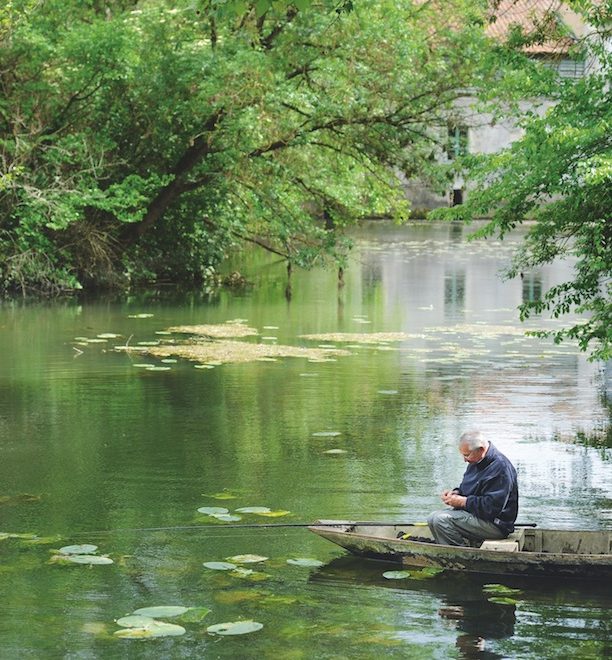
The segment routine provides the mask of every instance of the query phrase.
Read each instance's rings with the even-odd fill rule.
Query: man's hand
[[[442,501],[447,505],[452,507],[456,509],[464,509],[467,501],[467,497],[459,495],[454,491],[448,490],[444,490],[441,496]]]

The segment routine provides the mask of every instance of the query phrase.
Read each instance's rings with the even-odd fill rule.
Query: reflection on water
[[[415,225],[403,228],[381,223],[355,232],[356,251],[339,290],[336,271],[292,272],[289,301],[285,266],[254,253],[233,266],[255,283],[251,289],[214,295],[159,291],[122,298],[33,304],[5,303],[0,309],[0,531],[61,535],[61,544],[93,542],[116,561],[113,566],[62,568],[48,565],[49,545],[30,545],[16,539],[0,540],[0,626],[6,657],[43,656],[64,647],[68,657],[119,657],[129,649],[137,658],[154,652],[161,657],[285,657],[289,658],[460,657],[474,651],[506,657],[597,656],[605,650],[610,598],[578,585],[524,584],[527,596],[512,615],[485,599],[478,578],[446,578],[390,586],[379,567],[367,562],[329,564],[319,572],[287,566],[286,558],[307,556],[329,561],[343,552],[302,530],[203,528],[199,530],[121,532],[126,529],[192,526],[212,522],[197,515],[197,507],[221,505],[230,510],[259,505],[291,512],[285,520],[304,523],[317,518],[414,519],[439,506],[438,492],[459,482],[464,469],[454,441],[465,428],[480,427],[517,465],[521,494],[521,520],[546,526],[605,528],[612,518],[609,422],[600,365],[588,363],[575,347],[525,337],[515,309],[525,298],[525,281],[501,282],[497,275],[510,259],[512,243],[466,242],[466,230],[458,225]],[[294,359],[196,369],[186,361],[167,364],[167,371],[149,372],[133,365],[158,360],[113,351],[114,344],[162,341],[166,327],[179,324],[218,323],[239,317],[282,344],[318,346],[299,337],[311,333],[405,332],[406,340],[369,345],[349,342],[351,355],[325,364]],[[184,638],[136,644],[112,638],[115,617],[155,603],[211,607],[206,625],[250,617],[265,624],[263,630],[242,640],[210,638],[203,625],[190,625]],[[270,558],[261,570],[269,577],[260,583],[204,571],[201,564],[242,553],[262,554]],[[543,290],[568,274],[568,264],[541,269],[539,285]],[[556,327],[557,321],[532,318],[526,327]],[[218,501],[209,496],[227,489],[236,493],[235,500]],[[262,522],[246,513],[243,522]],[[121,335],[104,341],[105,332]]]

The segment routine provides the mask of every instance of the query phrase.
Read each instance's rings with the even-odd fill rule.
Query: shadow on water
[[[494,659],[507,657],[487,648],[489,642],[513,638],[517,620],[517,607],[535,605],[545,608],[551,608],[571,602],[575,606],[580,606],[607,609],[612,605],[609,585],[591,581],[586,583],[580,580],[567,580],[561,583],[555,578],[544,578],[446,573],[426,579],[412,579],[390,580],[382,576],[385,571],[397,568],[396,564],[350,556],[343,556],[333,560],[310,575],[309,583],[350,589],[360,587],[395,591],[394,603],[397,609],[414,607],[415,601],[423,599],[438,601],[437,616],[444,627],[452,627],[456,632],[457,657],[467,659]],[[487,592],[482,588],[489,584],[501,584],[517,591],[510,600],[517,602],[504,604],[492,601],[496,594]]]

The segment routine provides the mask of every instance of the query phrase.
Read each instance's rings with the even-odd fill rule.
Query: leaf
[[[198,623],[202,621],[212,610],[210,608],[202,607],[192,607],[187,610],[183,615],[180,615],[179,620],[184,623]]]
[[[274,518],[278,517],[282,517],[291,513],[290,511],[284,510],[275,510],[277,511],[261,512],[255,514],[255,515],[259,515],[261,516]]]
[[[323,452],[324,454],[337,455],[349,453],[347,451],[342,449],[336,448],[332,449],[326,450]]]
[[[491,597],[487,599],[489,602],[498,604],[507,605],[514,605],[518,604],[518,601],[512,598],[499,596],[500,597]]]
[[[154,618],[159,617],[164,618],[178,616],[183,614],[188,611],[189,608],[182,606],[153,606],[136,609],[133,613],[135,615],[140,615]]]
[[[203,496],[219,500],[226,500],[235,499],[239,496],[230,491],[223,491],[218,493],[210,494],[203,494]]]
[[[142,627],[132,628],[125,628],[114,633],[114,636],[123,639],[138,639],[155,638],[173,636],[181,636],[187,631],[182,626],[153,620],[153,622]]]
[[[132,614],[120,618],[116,620],[116,624],[122,627],[128,628],[141,627],[145,627],[145,626],[153,623],[154,619],[151,617],[140,615],[136,615]]]
[[[229,562],[224,562],[212,561],[210,562],[204,562],[203,565],[205,567],[212,570],[223,570],[221,571],[229,570],[237,569],[237,565]]]
[[[98,548],[98,546],[91,544],[83,544],[81,545],[71,545],[65,546],[59,549],[59,553],[67,555],[83,555],[95,553]]]
[[[333,437],[340,436],[342,432],[336,431],[322,431],[320,432],[311,433],[313,437]]]
[[[225,558],[229,561],[234,562],[238,564],[251,563],[258,563],[269,559],[268,557],[252,554],[242,554]]]
[[[244,507],[234,510],[239,513],[266,513],[271,512],[271,509],[267,507],[254,506],[252,507]]]
[[[228,514],[229,512],[228,508],[218,507],[201,507],[196,510],[200,513],[207,515]]]
[[[237,515],[229,514],[211,514],[211,516],[219,520],[226,522],[234,522],[242,520],[241,516]],[[259,515],[263,515],[265,514],[261,514]]]
[[[212,625],[206,628],[209,634],[224,635],[239,635],[251,633],[263,629],[263,624],[250,620],[246,620],[244,621],[230,622]]]
[[[512,588],[502,584],[496,583],[491,583],[483,585],[482,590],[486,593],[500,594],[502,595],[519,594],[523,592],[520,589]]]
[[[382,574],[386,579],[403,579],[407,578],[411,576],[411,572],[406,570],[394,570],[392,571],[387,571]]]
[[[287,563],[293,565],[304,567],[320,567],[326,564],[319,560],[311,558],[291,558],[287,559]]]
[[[60,554],[59,557],[64,558],[68,561],[74,563],[78,564],[95,565],[109,565],[114,563],[112,559],[108,557],[104,556],[92,555],[88,554],[82,555],[64,555]]]

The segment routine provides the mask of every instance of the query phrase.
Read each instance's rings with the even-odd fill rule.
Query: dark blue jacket
[[[460,495],[467,496],[467,500],[465,508],[471,514],[481,519],[494,523],[507,535],[513,531],[518,509],[518,490],[516,470],[508,459],[490,443],[489,448],[483,460],[475,464],[470,464],[467,468],[462,481],[457,491]]]

